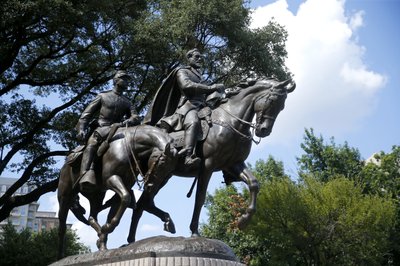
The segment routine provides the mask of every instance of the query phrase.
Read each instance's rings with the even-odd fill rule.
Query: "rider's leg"
[[[87,143],[87,146],[84,151],[82,158],[80,173],[81,177],[79,183],[81,191],[91,191],[96,185],[96,180],[93,163],[94,159],[99,143],[99,136],[97,136],[96,131],[89,139]]]
[[[196,144],[197,140],[197,136],[200,129],[200,122],[196,110],[190,110],[186,115],[184,125],[185,132],[184,139],[184,146],[182,150],[177,154],[181,155],[185,155],[185,165],[196,165],[200,163],[201,159],[197,157],[194,153],[194,148]]]

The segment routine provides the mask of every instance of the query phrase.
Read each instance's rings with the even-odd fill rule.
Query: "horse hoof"
[[[164,223],[164,231],[169,232],[173,234],[177,233],[176,232],[175,226],[172,220],[168,220],[168,221]]]
[[[96,244],[98,248],[99,251],[102,251],[107,250],[106,244],[103,242],[99,240],[97,240]]]
[[[200,237],[202,236],[198,233],[192,233],[191,237],[197,238],[195,237]]]
[[[239,219],[238,224],[238,228],[241,230],[245,229],[249,223],[250,220],[249,215],[241,215],[243,216]]]

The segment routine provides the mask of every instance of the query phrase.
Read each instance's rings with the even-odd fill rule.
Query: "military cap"
[[[118,70],[115,75],[114,78],[114,79],[119,78],[125,77],[130,78],[130,77],[126,72],[122,70]]]

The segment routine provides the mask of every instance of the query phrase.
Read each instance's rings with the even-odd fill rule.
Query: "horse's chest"
[[[222,162],[223,160],[226,163],[233,161],[235,162],[240,161],[244,161],[248,156],[250,152],[251,146],[251,140],[244,138],[225,128],[221,127],[219,129],[215,128],[210,131],[210,135],[204,145],[203,150],[205,157],[212,157]]]

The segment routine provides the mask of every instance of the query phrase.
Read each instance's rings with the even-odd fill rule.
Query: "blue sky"
[[[400,20],[400,0],[351,0],[345,1],[321,0],[294,1],[290,0],[257,0],[250,4],[254,10],[252,28],[264,26],[271,17],[287,28],[289,35],[287,46],[288,54],[287,64],[294,76],[298,88],[287,98],[285,108],[277,119],[271,136],[264,139],[258,146],[254,146],[247,162],[254,164],[257,159],[265,159],[270,155],[283,162],[289,174],[296,178],[296,157],[301,155],[301,144],[305,128],[314,128],[315,134],[322,134],[327,141],[333,136],[337,144],[343,144],[346,140],[350,146],[358,148],[365,159],[379,151],[390,152],[393,145],[400,145],[400,126],[399,122],[400,110],[398,103],[400,99],[400,51],[400,31],[398,27]],[[156,205],[170,213],[176,225],[177,232],[176,236],[190,236],[189,225],[195,199],[189,199],[185,196],[191,185],[192,179],[174,177],[156,197]],[[145,212],[138,229],[137,239],[163,234],[161,221]],[[127,210],[121,223],[109,239],[109,248],[115,248],[125,243],[128,231],[131,212]],[[97,250],[95,246],[96,235],[93,230],[78,222],[69,214],[69,221],[73,222],[83,242],[91,246],[93,251]],[[54,194],[40,200],[42,210],[56,209],[57,202]],[[209,193],[221,186],[222,178],[220,174],[214,174],[209,185]],[[200,221],[205,222],[207,218],[205,208]]]

